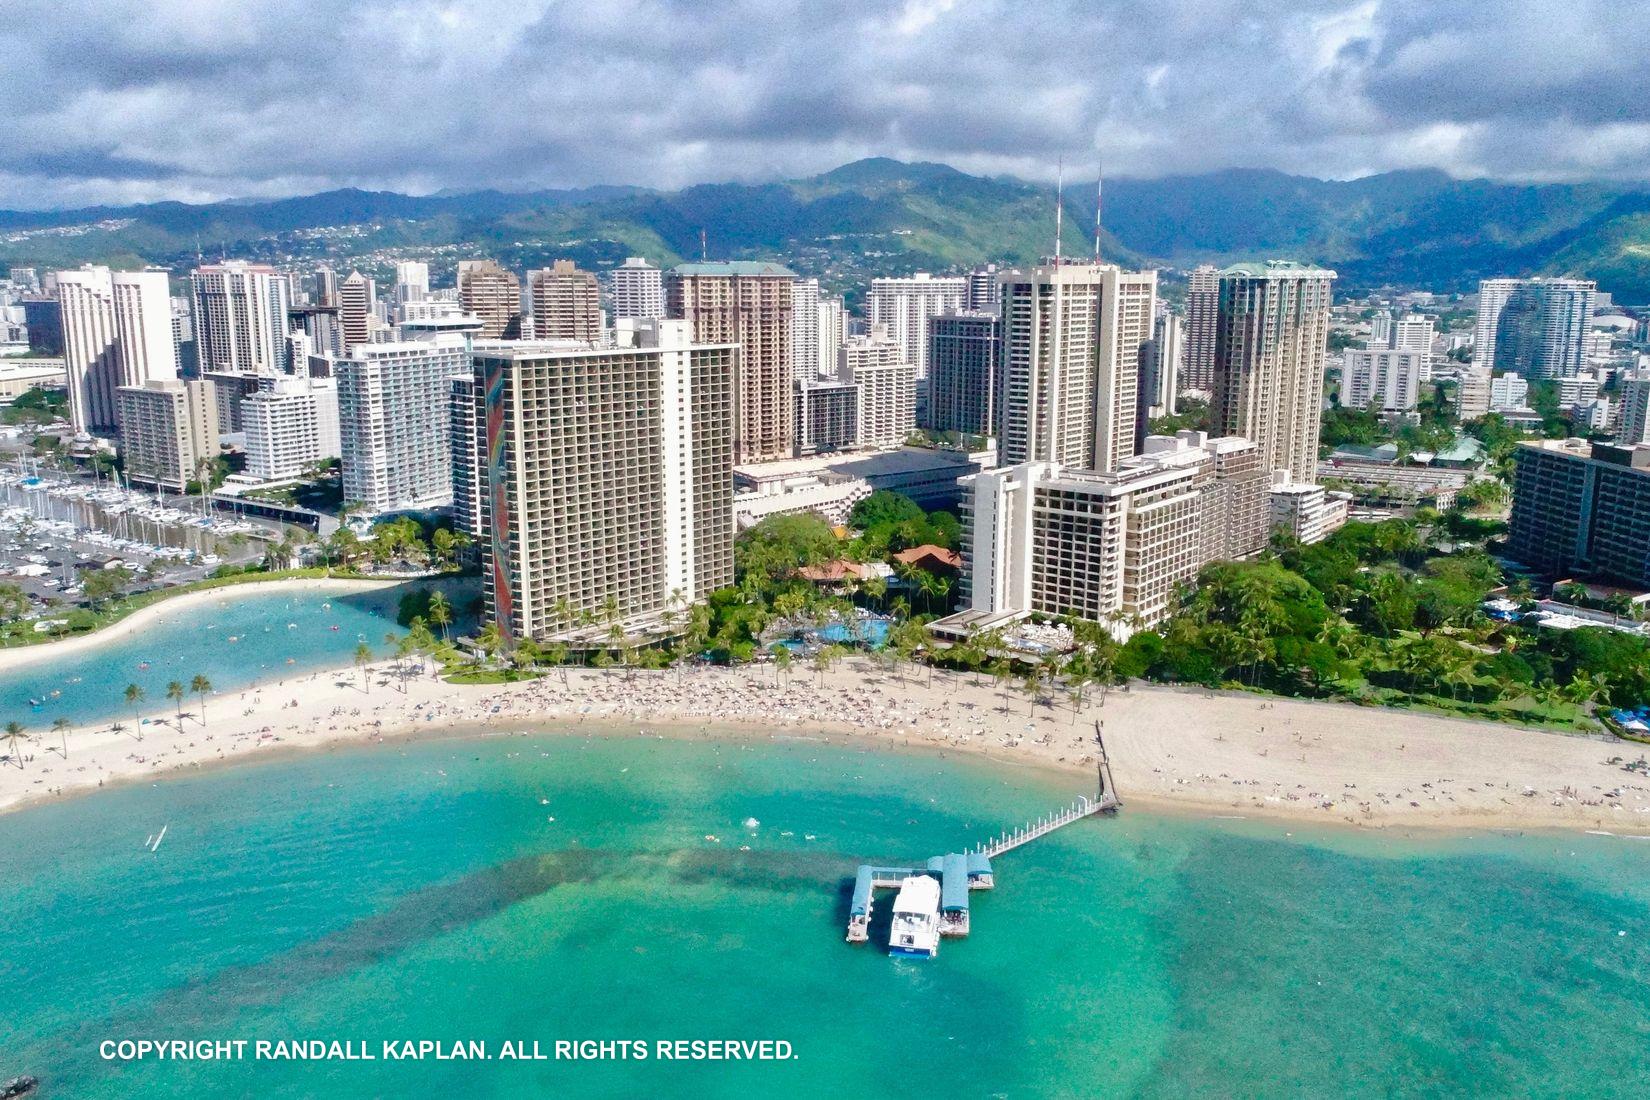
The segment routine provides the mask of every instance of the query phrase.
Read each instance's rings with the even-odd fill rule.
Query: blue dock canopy
[[[989,857],[979,851],[973,851],[967,854],[967,862],[969,877],[992,874],[992,867]]]
[[[967,857],[961,853],[951,853],[942,857],[942,909],[949,911],[964,911],[969,908],[968,865]]]
[[[868,914],[873,889],[872,885],[874,868],[869,865],[861,865],[858,869],[851,904],[851,916],[864,916]]]

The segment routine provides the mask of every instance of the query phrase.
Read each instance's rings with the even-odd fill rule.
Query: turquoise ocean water
[[[159,617],[135,632],[71,655],[0,671],[0,717],[19,721],[35,733],[61,716],[79,724],[132,715],[123,698],[126,685],[136,683],[145,690],[144,714],[167,710],[166,685],[175,679],[187,686],[196,674],[206,675],[220,693],[277,680],[298,673],[350,665],[357,645],[364,640],[378,653],[386,653],[385,634],[402,632],[394,620],[400,587],[352,593],[294,593],[287,585],[230,587],[212,601],[179,608],[160,605]],[[185,705],[191,709],[199,705],[192,697]]]
[[[1038,813],[1076,793],[1073,782],[957,758],[874,751],[796,740],[757,744],[531,735],[362,747],[117,790],[0,817],[0,990],[0,1074],[36,1073],[51,1097],[210,1096],[1150,1096],[1643,1096],[1650,1093],[1650,843],[1583,835],[1435,838],[1315,833],[1276,823],[1181,819],[1134,811],[1068,828],[998,861],[998,889],[974,896],[973,934],[922,963],[843,943],[846,880],[858,861],[924,858]],[[100,1040],[143,1037],[383,1040],[515,1040],[769,1038],[793,1042],[794,1060],[754,1064],[611,1061],[107,1063],[96,1053]],[[158,853],[143,842],[168,824]]]

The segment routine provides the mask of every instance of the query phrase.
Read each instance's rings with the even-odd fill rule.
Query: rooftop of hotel
[[[771,276],[789,278],[796,278],[795,273],[781,264],[765,261],[723,261],[688,263],[680,264],[672,269],[673,274],[681,275],[734,276]]]

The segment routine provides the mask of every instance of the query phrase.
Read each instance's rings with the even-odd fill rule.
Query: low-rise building
[[[1317,543],[1344,525],[1350,517],[1351,495],[1344,492],[1330,491],[1319,485],[1281,481],[1273,485],[1271,492],[1271,521],[1273,530],[1304,544]]]

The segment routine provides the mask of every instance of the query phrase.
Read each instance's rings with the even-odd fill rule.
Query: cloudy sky
[[[1650,179],[1650,67],[1644,61],[1642,0],[883,0],[732,0],[8,0],[1,8],[0,206],[34,208],[175,198],[190,201],[299,194],[345,185],[412,191],[624,183],[655,186],[810,174],[868,154],[943,161],[967,170],[1043,178],[1058,157],[1085,174],[1103,156],[1107,174],[1157,175],[1250,165],[1336,178],[1420,165],[1505,179]]]

